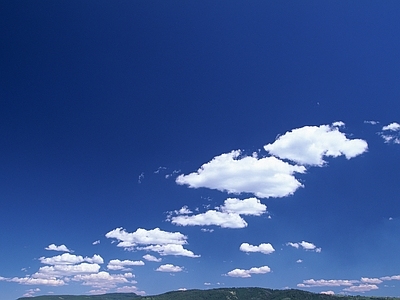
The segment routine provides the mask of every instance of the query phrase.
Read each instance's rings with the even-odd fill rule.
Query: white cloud
[[[338,122],[334,122],[333,121],[332,126],[337,127],[344,127],[345,125],[345,123],[341,121],[336,121]]]
[[[270,254],[274,252],[275,250],[271,244],[269,243],[263,243],[258,246],[254,246],[247,243],[242,243],[240,246],[240,250],[244,252],[260,252],[264,254]]]
[[[357,139],[347,139],[344,133],[340,132],[338,128],[334,126],[324,125],[319,126],[306,126],[292,130],[279,137],[274,143],[265,145],[264,148],[269,153],[282,159],[288,159],[302,165],[310,165],[321,166],[325,164],[323,157],[337,157],[343,155],[348,159],[355,157],[367,151],[368,146],[365,140]]]
[[[156,271],[163,272],[179,272],[183,271],[183,268],[179,266],[175,266],[171,264],[164,264],[157,268]]]
[[[55,244],[52,244],[45,248],[45,250],[59,251],[64,252],[72,252],[72,251],[68,249],[65,245],[56,246]]]
[[[190,257],[195,258],[200,257],[200,255],[195,255],[192,251],[185,249],[184,249],[182,245],[172,244],[169,244],[165,245],[151,245],[144,247],[137,247],[138,250],[144,250],[156,252],[163,256],[169,255],[182,256]]]
[[[135,286],[121,286],[123,287],[118,287],[116,290],[117,293],[135,293],[135,294],[144,296],[146,293],[143,291],[137,290],[139,289]]]
[[[310,279],[308,280],[304,280],[303,283],[299,284],[296,285],[299,287],[318,287],[331,286],[329,287],[338,286],[352,286],[353,284],[359,282],[356,280],[326,280],[322,279],[318,280]]]
[[[300,259],[299,259],[295,262],[298,263],[302,263],[304,261]]]
[[[237,214],[233,213],[227,213],[214,210],[209,210],[207,212],[195,215],[187,216],[189,215],[182,215],[171,218],[171,223],[176,225],[187,226],[207,226],[214,225],[219,226],[223,228],[243,228],[247,226],[246,221]]]
[[[38,272],[33,275],[34,277],[47,278],[52,276],[56,277],[69,276],[77,274],[96,273],[100,270],[100,265],[96,264],[82,263],[81,264],[73,265],[60,265],[48,266],[40,267],[38,271]]]
[[[300,247],[301,247],[305,250],[312,251],[314,251],[318,253],[322,251],[322,249],[320,248],[318,248],[312,243],[304,241],[296,243],[288,242],[286,245],[293,247],[297,249]]]
[[[13,282],[25,285],[35,285],[56,286],[61,286],[66,284],[64,280],[55,278],[51,278],[47,279],[45,278],[25,277],[21,278],[16,277],[12,278],[8,278],[0,277],[0,281],[4,281]]]
[[[227,273],[227,276],[233,277],[237,277],[246,278],[251,277],[251,274],[265,274],[270,272],[272,270],[267,266],[264,266],[260,267],[254,267],[248,270],[240,269],[235,269]]]
[[[113,259],[115,260],[110,260],[110,261],[107,266],[108,269],[111,270],[128,270],[130,269],[125,267],[127,266],[140,266],[144,265],[144,262],[142,261],[138,261],[124,260],[122,261],[118,259]]]
[[[361,280],[362,283],[377,284],[383,283],[382,282],[382,280],[378,278],[368,278],[362,277]]]
[[[131,233],[126,232],[124,228],[117,228],[105,234],[107,238],[113,238],[118,240],[121,242],[116,246],[126,248],[133,247],[137,245],[149,245],[156,244],[160,245],[171,244],[177,244],[182,245],[187,243],[187,237],[181,233],[177,232],[169,232],[163,231],[158,228],[153,229],[149,230],[138,228],[135,232]]]
[[[365,292],[373,290],[379,289],[377,285],[373,284],[361,284],[357,286],[351,286],[347,288],[343,289],[344,291],[353,292]]]
[[[68,253],[64,253],[64,254],[48,258],[42,257],[39,258],[40,262],[44,264],[53,265],[67,265],[80,263],[85,261],[91,263],[96,263],[100,264],[104,263],[104,262],[101,256],[95,254],[92,258],[88,257],[83,258],[82,256],[73,255]]]
[[[157,262],[159,262],[163,259],[159,258],[158,258],[149,254],[147,254],[143,256],[144,259],[148,261]]]
[[[36,289],[31,289],[27,290],[25,294],[23,294],[23,297],[33,297],[34,294],[41,291],[39,288],[34,288]]]
[[[252,215],[259,216],[265,213],[267,208],[267,206],[261,203],[259,199],[255,198],[250,198],[242,200],[235,198],[229,198],[224,201],[224,205],[220,207],[221,212],[234,213],[241,215]]]
[[[399,124],[395,122],[392,123],[386,126],[383,126],[382,130],[385,131],[400,131],[400,124]]]
[[[235,194],[246,193],[251,193],[261,198],[276,197],[283,197],[293,194],[302,184],[292,175],[295,173],[303,173],[306,171],[305,167],[292,165],[274,157],[270,157],[258,158],[250,156],[241,157],[241,151],[237,150],[229,153],[225,153],[215,157],[209,162],[202,165],[198,171],[187,175],[181,175],[177,177],[176,182],[181,185],[187,185],[191,188],[197,188],[204,187],[224,191]]]
[[[323,291],[319,293],[321,294],[330,295],[334,295],[335,294],[334,291],[328,290],[330,291]]]
[[[97,240],[93,242],[92,245],[95,245],[100,244],[100,240]]]
[[[83,285],[86,285],[98,288],[113,288],[120,284],[132,283],[136,283],[136,281],[129,280],[135,276],[131,273],[119,274],[110,274],[107,272],[103,271],[98,273],[93,274],[77,275],[72,278],[73,281],[81,281]]]
[[[366,120],[366,121],[363,122],[367,124],[375,125],[379,123],[379,121],[375,121],[371,120],[371,121]]]
[[[382,277],[380,279],[385,281],[396,280],[400,280],[400,275],[396,275],[392,276],[388,276]]]

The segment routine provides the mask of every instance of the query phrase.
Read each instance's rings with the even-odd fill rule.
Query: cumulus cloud
[[[52,244],[45,248],[45,250],[59,251],[64,252],[72,252],[72,251],[68,249],[65,245],[61,245],[57,246],[54,244]]]
[[[192,251],[185,249],[182,245],[174,244],[168,244],[166,245],[151,245],[144,247],[137,247],[137,250],[144,250],[156,252],[163,256],[169,255],[180,256],[184,256],[194,258],[200,257],[200,255],[195,255]]]
[[[239,215],[249,215],[260,216],[266,212],[266,205],[262,204],[258,198],[250,198],[242,200],[235,198],[229,198],[225,200],[223,205],[215,208],[215,210],[209,210],[204,213],[193,215],[187,214],[188,208],[185,209],[184,214],[180,214],[180,211],[175,211],[175,213],[180,215],[172,217],[172,214],[166,219],[176,225],[185,226],[209,226],[213,225],[222,227],[223,228],[243,228],[248,226],[247,222]]]
[[[136,281],[129,280],[135,276],[131,273],[119,274],[110,274],[104,271],[102,271],[97,273],[91,274],[77,275],[72,278],[73,281],[80,281],[84,285],[91,286],[97,288],[105,288],[107,289],[116,287],[119,284],[133,283],[135,285]]]
[[[242,269],[235,269],[227,273],[226,275],[232,277],[237,277],[246,278],[251,277],[251,274],[265,274],[270,272],[272,270],[267,266],[264,266],[260,267],[254,267],[248,270]]]
[[[362,283],[377,284],[383,283],[382,282],[382,280],[378,278],[370,278],[362,277],[361,280]]]
[[[252,197],[254,198],[249,198],[242,200],[235,198],[229,198],[224,201],[224,205],[220,207],[221,212],[231,213],[235,213],[241,215],[250,215],[259,216],[265,213],[267,208],[267,206],[261,203],[259,199]]]
[[[181,245],[187,244],[187,237],[179,232],[169,232],[163,231],[158,228],[151,230],[147,230],[139,228],[135,232],[131,233],[126,232],[123,228],[117,228],[107,233],[105,237],[116,239],[120,241],[117,246],[122,247],[128,250],[145,250],[157,252],[161,255],[177,255],[191,257],[199,257],[199,255],[195,255],[192,251],[186,249]],[[138,246],[140,245],[149,245],[147,246]]]
[[[171,244],[177,244],[182,245],[187,243],[187,237],[181,233],[177,232],[171,232],[163,231],[157,228],[150,230],[139,228],[134,232],[130,233],[122,228],[117,228],[105,234],[107,238],[113,238],[119,241],[118,247],[125,247],[123,248],[133,247],[137,245],[147,245],[156,244],[160,245]]]
[[[318,248],[312,243],[304,241],[300,242],[292,243],[294,242],[288,242],[287,245],[295,248],[298,249],[301,247],[302,248],[305,250],[314,251],[319,253],[323,250],[320,248]]]
[[[321,287],[328,286],[332,287],[337,286],[352,286],[353,284],[359,282],[356,280],[328,280],[322,279],[318,280],[310,279],[308,280],[304,280],[303,283],[299,284],[296,285],[299,287]]]
[[[240,250],[244,252],[259,252],[265,254],[270,254],[274,252],[275,250],[271,244],[269,243],[262,243],[258,246],[254,246],[247,243],[242,243],[240,246]]]
[[[400,280],[400,275],[396,275],[392,276],[388,276],[382,277],[380,279],[385,281],[396,280]]]
[[[131,270],[126,266],[140,266],[144,265],[144,262],[142,261],[138,261],[124,260],[122,261],[118,259],[113,259],[108,263],[107,268],[110,270]]]
[[[400,124],[394,122],[390,124],[382,127],[382,132],[377,133],[383,138],[385,143],[389,143],[400,144],[400,132],[399,134],[400,128]]]
[[[384,126],[383,126],[382,130],[385,131],[399,131],[400,129],[400,124],[399,124],[395,122],[392,123],[388,125]]]
[[[294,177],[293,173],[303,173],[307,170],[302,166],[292,165],[275,157],[269,157],[259,158],[252,156],[247,156],[241,157],[241,150],[236,150],[229,153],[225,153],[215,157],[209,162],[204,164],[195,172],[185,175],[183,174],[177,177],[176,183],[182,185],[187,185],[191,188],[197,188],[204,187],[228,192],[234,194],[247,193],[251,193],[261,198],[278,197],[283,197],[293,194],[302,184]]]
[[[362,292],[362,293],[373,290],[379,289],[377,285],[373,284],[359,284],[361,285],[356,285],[348,287],[343,289],[344,291],[353,292]]]
[[[149,254],[147,254],[143,256],[144,259],[148,261],[157,262],[159,262],[163,259],[159,258],[158,258]]]
[[[96,263],[100,264],[104,263],[103,258],[99,255],[95,254],[92,258],[88,257],[83,258],[82,256],[73,255],[68,253],[64,253],[64,254],[52,257],[47,258],[43,257],[40,257],[39,259],[41,263],[51,265],[62,265],[75,264],[80,263],[85,261],[91,263]]]
[[[265,145],[264,149],[271,154],[282,159],[287,159],[301,165],[305,165],[322,166],[326,163],[323,158],[326,157],[337,157],[343,155],[348,159],[355,157],[367,151],[368,146],[365,140],[357,139],[348,139],[344,133],[340,132],[337,126],[322,125],[320,126],[306,126],[292,130],[279,137],[274,143]]]
[[[39,268],[38,272],[32,276],[44,278],[55,277],[70,276],[76,274],[97,273],[101,266],[97,264],[85,263],[74,265],[64,265],[44,266]]]
[[[174,272],[179,272],[183,271],[183,268],[179,266],[175,266],[171,264],[166,264],[159,266],[156,270],[156,271],[163,272],[171,272],[176,273]]]
[[[223,228],[243,228],[247,226],[246,221],[237,214],[233,213],[229,213],[212,210],[207,211],[207,212],[195,215],[187,216],[189,215],[182,215],[171,218],[171,223],[176,225],[187,226],[207,226],[214,225],[219,226]]]
[[[0,281],[14,282],[17,283],[25,285],[35,285],[56,286],[61,286],[66,284],[64,280],[55,278],[44,278],[26,277],[20,278],[16,277],[12,278],[8,278],[0,277]]]

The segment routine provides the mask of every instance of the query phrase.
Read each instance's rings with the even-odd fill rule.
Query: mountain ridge
[[[220,288],[203,290],[195,289],[180,291],[172,291],[156,295],[145,296],[141,296],[134,293],[111,293],[99,295],[46,295],[30,297],[21,297],[16,300],[190,300],[276,300],[333,300],[337,299],[341,300],[345,300],[349,299],[354,300],[400,300],[400,298],[392,297],[351,296],[347,295],[331,295],[316,293],[295,289],[278,290],[255,287],[244,287],[240,288]]]

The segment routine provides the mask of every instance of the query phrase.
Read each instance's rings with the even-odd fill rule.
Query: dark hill
[[[31,297],[27,298],[27,297],[20,298],[17,300],[390,300],[400,300],[400,298],[380,297],[350,296],[335,296],[313,293],[300,290],[290,289],[292,290],[276,290],[261,288],[218,288],[220,289],[198,290],[174,291],[152,296],[140,296],[133,293],[119,293],[99,295],[84,295],[80,296],[64,295],[54,295]]]

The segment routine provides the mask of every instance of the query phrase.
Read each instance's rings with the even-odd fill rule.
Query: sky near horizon
[[[4,300],[14,300],[19,297],[54,294],[96,294],[110,292],[133,292],[144,295],[157,294],[172,290],[256,286],[275,289],[296,288],[319,293],[386,296],[400,296],[400,20],[400,2],[393,1],[16,1],[0,2],[1,47],[0,52],[0,291]]]

